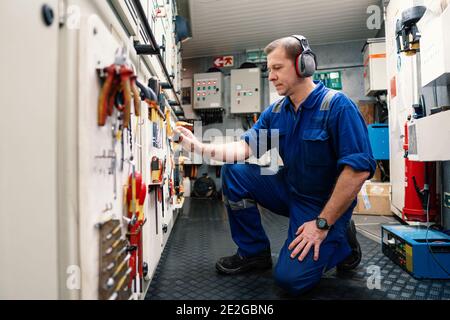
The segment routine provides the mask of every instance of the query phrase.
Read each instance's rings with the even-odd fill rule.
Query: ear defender
[[[298,40],[301,46],[302,51],[297,57],[295,61],[295,67],[297,75],[302,78],[305,78],[313,76],[316,70],[317,65],[317,61],[316,56],[311,50],[309,46],[308,40],[303,36],[299,35],[290,36]]]

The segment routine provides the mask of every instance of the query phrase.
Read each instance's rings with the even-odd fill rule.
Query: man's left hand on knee
[[[314,259],[316,262],[319,258],[320,245],[327,236],[328,234],[328,230],[322,230],[317,228],[316,221],[314,220],[305,223],[299,227],[296,233],[297,237],[292,241],[288,248],[289,250],[293,250],[291,254],[291,258],[295,258],[300,252],[299,261],[303,261],[309,252],[312,247],[314,248]]]

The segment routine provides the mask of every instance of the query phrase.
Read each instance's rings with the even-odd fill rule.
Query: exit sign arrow
[[[225,67],[229,67],[234,66],[234,57],[232,56],[220,56],[222,57],[217,57],[215,58],[213,63],[214,65],[214,67],[220,68]]]
[[[220,68],[222,68],[224,66],[224,62],[223,57],[217,57],[214,61],[214,66]]]

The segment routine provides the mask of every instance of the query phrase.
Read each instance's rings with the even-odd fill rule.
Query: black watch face
[[[323,219],[318,219],[318,226],[321,230],[322,229],[326,228],[327,222]]]

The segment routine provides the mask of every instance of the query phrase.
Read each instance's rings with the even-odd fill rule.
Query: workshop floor
[[[218,258],[235,253],[236,247],[231,238],[226,210],[221,202],[216,200],[206,200],[187,198],[183,211],[178,218],[160,261],[146,296],[147,300],[165,300],[169,299],[202,300],[218,299],[239,300],[294,299],[275,285],[270,270],[257,273],[250,273],[234,276],[219,275],[215,269],[215,263]],[[360,266],[355,270],[344,275],[338,275],[334,269],[325,274],[319,285],[307,294],[295,299],[351,299],[419,299],[450,300],[450,281],[442,281],[416,280],[382,254],[380,242],[381,224],[399,224],[394,217],[353,215],[358,231],[358,238],[362,247],[363,257]],[[274,264],[278,257],[278,252],[284,242],[288,224],[288,219],[263,210],[262,221],[271,243]],[[378,267],[381,272],[381,285],[377,288],[369,289],[368,283],[373,283],[373,266]]]

